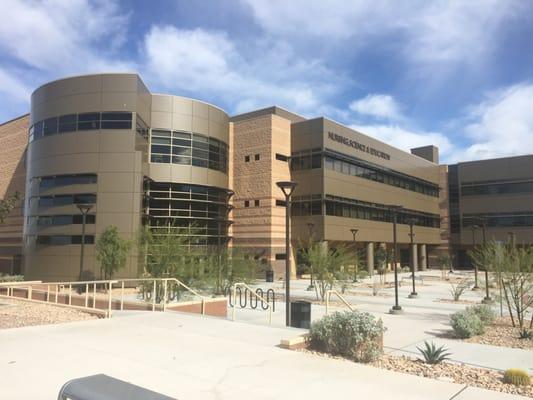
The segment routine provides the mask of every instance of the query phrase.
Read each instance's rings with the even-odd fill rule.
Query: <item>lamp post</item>
[[[307,223],[309,234],[309,244],[311,244],[313,240],[314,225],[315,224],[310,222],[308,223]],[[310,284],[307,289],[309,291],[313,290],[315,288],[313,278],[313,266],[311,263],[310,268]]]
[[[357,249],[355,248],[356,236],[359,230],[354,228],[350,229],[350,230],[353,236],[354,246],[356,254],[356,260],[355,258],[356,263],[354,265],[354,270],[355,272],[353,282],[357,282],[357,274],[358,270],[357,261],[358,261],[357,256]]]
[[[474,263],[475,283],[473,288],[471,289],[474,290],[479,290],[478,281],[478,268],[477,263],[474,262]],[[472,225],[471,228],[472,232],[472,236],[473,250],[475,250],[476,243],[475,242],[475,230],[479,228],[478,227],[477,225]]]
[[[83,270],[84,258],[85,234],[86,222],[86,217],[89,211],[93,208],[93,204],[88,204],[82,203],[84,204],[77,204],[77,207],[80,211],[82,215],[82,228],[81,243],[80,260],[79,281],[82,281]]]
[[[285,245],[286,249],[285,256],[286,265],[285,270],[285,281],[286,291],[285,295],[286,299],[285,303],[286,311],[286,326],[290,326],[291,319],[290,310],[290,221],[291,207],[290,198],[294,190],[298,183],[291,181],[281,181],[276,183],[277,185],[282,191],[285,196],[286,206],[286,238]]]
[[[411,298],[417,298],[418,296],[415,285],[415,269],[414,238],[415,234],[413,232],[414,219],[410,219],[409,222],[410,234],[409,232],[410,239],[411,249],[411,259],[412,281],[412,292],[410,293],[408,297]]]
[[[390,314],[399,314],[403,313],[403,308],[399,305],[398,288],[398,283],[397,260],[397,255],[398,251],[397,244],[397,212],[404,207],[400,205],[392,205],[387,208],[392,213],[393,221],[393,252],[394,250],[393,258],[394,268],[395,290],[395,302],[394,306],[390,310]]]
[[[482,303],[487,304],[489,304],[493,302],[493,301],[490,296],[489,291],[489,284],[488,267],[489,266],[485,265],[485,286],[486,296],[483,298]],[[483,217],[480,218],[481,222],[482,234],[483,242],[484,248],[486,244],[486,219]]]

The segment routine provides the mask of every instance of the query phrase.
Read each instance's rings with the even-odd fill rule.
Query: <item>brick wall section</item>
[[[283,200],[284,196],[275,183],[281,180],[290,180],[290,173],[288,163],[276,159],[276,152],[290,157],[290,121],[276,115],[269,114],[232,123],[233,163],[232,188],[235,193],[233,200],[234,209],[232,215],[234,222],[232,228],[233,246],[244,249],[271,266],[274,270],[276,279],[284,273],[284,260],[275,260],[275,255],[279,253],[285,253],[284,243],[285,233],[285,207],[276,206],[276,200]],[[249,201],[249,207],[245,207],[245,201]],[[249,156],[249,162],[245,161],[245,156]],[[255,200],[259,200],[259,206],[255,205]],[[257,153],[261,159],[254,159]]]
[[[25,167],[25,155],[28,138],[29,120],[29,115],[25,115],[16,119],[7,122],[0,125],[0,200],[12,195],[16,192],[20,193],[21,197],[24,196],[26,172]],[[18,272],[13,270],[18,262],[17,259],[22,255],[22,238],[23,228],[22,201],[17,206],[0,226],[0,273],[9,273]]]

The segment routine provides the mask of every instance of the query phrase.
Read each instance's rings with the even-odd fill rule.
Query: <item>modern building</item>
[[[87,278],[101,276],[95,256],[94,243],[106,227],[114,224],[124,238],[134,240],[144,224],[156,231],[183,233],[193,237],[196,246],[227,245],[246,250],[252,257],[273,268],[277,278],[283,276],[285,263],[285,198],[275,182],[291,180],[297,182],[292,201],[292,247],[293,273],[297,272],[297,247],[311,238],[326,241],[332,246],[343,243],[364,252],[370,271],[375,265],[374,255],[379,247],[391,248],[393,240],[393,219],[397,219],[397,238],[401,265],[409,265],[412,256],[417,267],[426,268],[441,251],[462,251],[466,235],[455,232],[459,214],[459,230],[475,214],[487,214],[490,208],[477,206],[463,193],[457,201],[455,187],[472,185],[474,173],[470,162],[448,168],[438,164],[438,150],[432,146],[413,149],[410,154],[323,117],[309,119],[274,106],[231,117],[219,108],[201,101],[170,95],[151,94],[137,74],[97,74],[62,79],[41,86],[32,95],[29,121],[1,125],[0,139],[13,135],[20,139],[29,124],[27,146],[19,144],[17,157],[9,158],[11,165],[26,152],[26,160],[16,172],[7,172],[5,180],[18,176],[20,192],[24,192],[24,228],[13,218],[14,236],[22,248],[23,271],[28,279],[57,280],[74,280],[79,278],[82,220],[79,205],[89,206],[86,222],[84,273]],[[519,164],[506,170],[496,166],[492,184],[508,178],[527,180],[527,173],[518,175]],[[136,277],[140,272],[141,264],[134,249],[119,277]],[[527,210],[525,197],[506,213]],[[523,165],[533,166],[533,158],[524,158]],[[528,236],[527,228],[517,238]],[[10,249],[12,260],[17,246]],[[506,204],[511,199],[499,196]]]
[[[504,241],[512,240],[517,244],[529,244],[533,242],[533,155],[467,162],[448,166],[448,174],[450,245],[457,265],[470,266],[470,261],[466,252],[486,240]]]

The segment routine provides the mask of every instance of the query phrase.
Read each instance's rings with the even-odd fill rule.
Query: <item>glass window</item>
[[[186,165],[190,165],[191,163],[191,158],[187,156],[173,156],[172,159],[172,163],[177,164]]]
[[[72,132],[77,130],[77,115],[75,114],[71,114],[69,115],[60,116],[59,118],[59,122],[58,131],[60,133],[68,132]]]
[[[170,154],[171,150],[170,146],[156,145],[153,144],[151,147],[151,152],[154,153]]]
[[[54,206],[59,206],[72,204],[72,196],[70,195],[60,195],[54,197]]]
[[[100,113],[86,113],[82,114],[78,114],[78,130],[92,130],[99,129],[100,127]]]
[[[56,134],[58,129],[58,120],[55,116],[54,118],[50,118],[45,120],[44,123],[43,132],[44,136],[47,136]]]
[[[192,165],[195,166],[200,167],[207,168],[208,164],[207,160],[197,158],[193,158],[192,161]]]
[[[277,152],[275,156],[276,160],[287,162],[288,160],[288,156],[283,155],[278,153]]]
[[[170,163],[170,155],[166,155],[152,154],[151,157],[151,162],[158,163]]]
[[[73,202],[76,204],[92,204],[96,203],[96,195],[94,194],[77,194],[73,196]]]
[[[167,137],[171,137],[171,132],[166,130],[157,130],[153,129],[152,132],[152,136],[158,136]]]
[[[44,123],[43,121],[40,121],[34,124],[34,136],[35,140],[39,139],[39,138],[43,137],[43,133]]]
[[[170,145],[171,143],[171,138],[159,137],[152,137],[152,141],[151,139],[152,144],[157,144]]]

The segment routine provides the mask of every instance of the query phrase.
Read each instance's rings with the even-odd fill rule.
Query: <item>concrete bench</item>
[[[71,380],[63,385],[58,395],[58,400],[122,400],[126,399],[131,400],[177,400],[175,399],[146,389],[111,377],[103,374],[90,376]]]
[[[412,282],[412,275],[410,275],[406,277],[402,277],[402,278],[399,283],[400,287],[404,281]],[[422,285],[424,282],[423,277],[421,276],[416,276],[415,274],[415,281],[417,281],[421,283]]]

